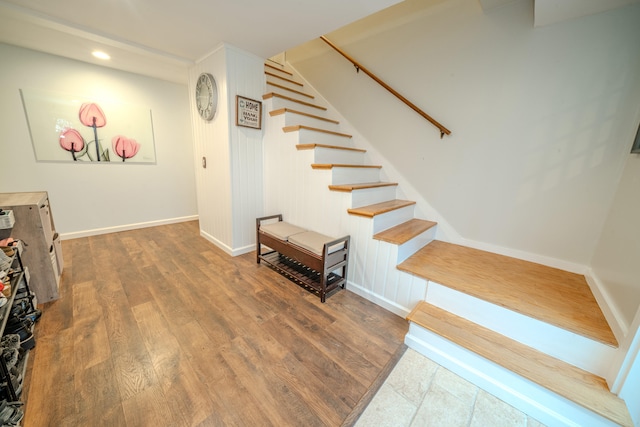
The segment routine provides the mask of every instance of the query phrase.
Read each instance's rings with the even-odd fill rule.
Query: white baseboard
[[[138,223],[129,224],[118,226],[109,227],[68,233],[61,233],[60,236],[61,240],[69,240],[78,238],[87,237],[118,232],[164,225],[196,220],[200,217],[197,215],[193,215],[191,216],[181,217]]]
[[[409,308],[400,306],[396,303],[370,291],[348,280],[346,287],[346,289],[374,303],[399,316],[403,318],[407,317],[411,310]]]

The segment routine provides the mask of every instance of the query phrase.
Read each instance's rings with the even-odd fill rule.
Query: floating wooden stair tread
[[[298,95],[304,96],[312,99],[316,98],[314,96],[306,93],[305,92],[290,88],[286,86],[282,85],[269,81],[267,81],[267,84],[271,86],[277,87],[277,88],[292,92]]]
[[[418,304],[406,319],[445,338],[521,376],[546,388],[614,422],[624,426],[633,426],[629,413],[624,401],[610,392],[604,379],[538,351],[467,320],[457,316],[423,301]]]
[[[283,127],[283,132],[293,132],[301,130],[307,130],[312,131],[329,134],[348,138],[352,138],[352,135],[342,133],[314,127],[302,125],[293,125],[291,126],[287,126]]]
[[[397,186],[397,183],[383,182],[372,182],[370,183],[346,184],[329,185],[329,189],[332,191],[346,192],[350,192],[365,189],[377,188],[391,186]]]
[[[398,266],[399,269],[424,278],[494,304],[545,322],[616,348],[617,341],[595,299],[586,281],[584,276],[531,262],[440,241],[433,241]]]
[[[269,112],[270,116],[274,116],[289,113],[301,115],[313,118],[319,120],[336,124],[339,124],[339,121],[330,119],[323,117],[300,111],[288,108],[279,108],[281,109],[274,110]]]
[[[372,238],[397,245],[400,245],[408,241],[433,227],[437,225],[436,222],[419,219],[412,219],[396,226],[378,233],[373,236]]]
[[[329,170],[335,168],[359,168],[376,169],[380,169],[383,167],[379,165],[363,165],[343,164],[311,164],[312,169]]]
[[[274,73],[267,71],[265,71],[265,75],[283,80],[289,82],[289,83],[297,85],[301,87],[303,86],[303,84],[292,79],[290,79],[286,77],[280,76]]]
[[[375,204],[361,207],[348,209],[348,213],[350,214],[372,218],[378,215],[393,211],[394,210],[400,209],[408,206],[415,205],[416,201],[399,200],[395,199],[397,200],[393,200]]]
[[[296,146],[297,150],[305,150],[319,148],[342,150],[361,152],[366,152],[366,150],[362,149],[347,147],[330,145],[322,144],[313,143],[309,144],[297,144]]]
[[[278,98],[293,102],[313,108],[314,108],[318,109],[326,112],[327,108],[311,103],[310,103],[294,98],[274,92],[271,92],[264,95],[263,94],[263,99]]]
[[[291,76],[293,76],[294,75],[290,72],[283,69],[279,67],[277,67],[268,63],[263,64],[267,67],[271,68],[280,72],[287,74]]]

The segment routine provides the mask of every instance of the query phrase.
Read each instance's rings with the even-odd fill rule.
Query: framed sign
[[[262,106],[261,102],[237,95],[236,98],[236,125],[250,128],[261,129],[262,110]]]

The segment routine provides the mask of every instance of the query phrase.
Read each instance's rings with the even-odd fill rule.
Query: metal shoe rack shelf
[[[0,309],[0,337],[5,335],[5,328],[9,319],[18,292],[25,293],[29,302],[31,310],[35,310],[35,305],[32,297],[32,293],[29,287],[27,273],[22,262],[20,252],[22,247],[15,247],[10,268],[9,267],[10,275],[11,293],[6,302]],[[11,379],[10,371],[0,349],[0,384],[5,387],[5,400],[15,402],[19,401],[19,394]],[[17,366],[22,379],[24,379],[29,355],[29,350],[24,350]]]

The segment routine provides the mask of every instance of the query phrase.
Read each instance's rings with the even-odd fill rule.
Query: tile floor
[[[401,427],[458,427],[544,427],[544,425],[439,365],[409,347],[356,423],[355,427],[384,427],[388,426]]]

